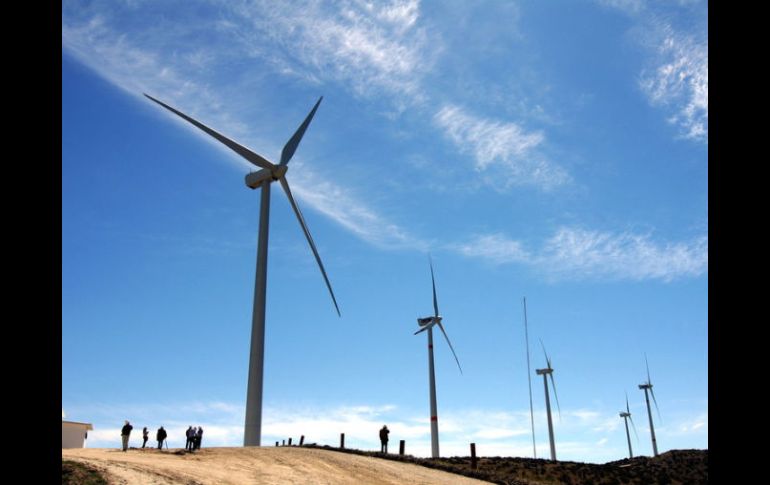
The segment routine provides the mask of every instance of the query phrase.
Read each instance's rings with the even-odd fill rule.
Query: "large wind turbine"
[[[635,426],[631,417],[627,394],[626,395],[626,412],[620,412],[619,415],[620,417],[624,418],[624,421],[627,438],[628,445],[630,458],[633,458],[632,448],[631,443],[629,430],[628,425],[628,420],[630,420],[636,436],[638,441],[638,435],[636,431]]]
[[[427,330],[428,336],[429,372],[430,398],[431,447],[432,453],[432,458],[439,458],[439,452],[438,425],[437,410],[433,349],[433,335],[432,330],[435,325],[438,325],[447,341],[456,361],[462,375],[462,370],[458,359],[450,341],[441,322],[443,318],[439,315],[432,261],[430,261],[431,276],[432,280],[433,294],[434,316],[416,319],[420,328],[415,335]]]
[[[279,164],[274,164],[258,154],[228,138],[170,106],[146,94],[146,97],[184,119],[219,141],[236,153],[261,169],[248,174],[245,178],[246,185],[252,189],[261,188],[261,200],[253,313],[244,437],[244,446],[260,446],[261,432],[265,324],[265,314],[270,193],[270,183],[279,181],[295,213],[321,271],[337,312],[340,316],[339,309],[328,278],[313,240],[298,206],[292,194],[285,175],[288,168],[288,163],[294,154],[323,97],[320,98],[299,127],[283,148]]]
[[[654,395],[653,386],[651,382],[646,353],[645,356],[645,360],[647,371],[647,382],[642,384],[638,385],[639,389],[644,389],[650,427],[652,444],[654,456],[658,456],[658,452],[654,428],[653,421],[648,393],[651,394],[657,411],[660,417],[658,406]]]
[[[550,446],[551,460],[556,460],[555,443],[552,421],[550,402],[547,377],[550,376],[555,398],[556,398],[557,406],[560,416],[560,408],[558,398],[556,391],[555,382],[553,378],[553,370],[551,363],[541,339],[541,344],[546,358],[547,368],[543,369],[536,369],[536,375],[542,375],[544,379],[545,396],[547,415],[547,419],[549,432]]]

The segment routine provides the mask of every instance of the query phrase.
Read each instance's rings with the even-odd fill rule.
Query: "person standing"
[[[379,433],[381,444],[381,452],[383,453],[387,453],[388,437],[389,431],[386,425],[384,425],[382,429],[381,429]]]
[[[165,429],[164,429],[162,425],[158,430],[156,436],[157,442],[158,440],[158,450],[162,450],[164,440],[166,439],[167,435],[167,433]]]
[[[143,443],[142,447],[144,450],[147,440],[148,442],[148,431],[147,427],[144,427],[142,431],[143,437]]]
[[[202,427],[200,426],[199,426],[196,433],[195,440],[195,449],[200,449],[202,439],[203,431]]]
[[[127,419],[121,431],[122,447],[123,452],[127,451],[128,447],[129,439],[131,431],[133,427]]]
[[[185,449],[188,451],[192,451],[192,447],[195,433],[192,426],[189,426],[187,431],[186,432],[186,440]]]

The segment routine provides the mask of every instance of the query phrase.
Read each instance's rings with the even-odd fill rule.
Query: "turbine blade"
[[[655,397],[654,392],[652,387],[650,387],[650,392],[652,396],[656,409],[657,412],[659,416],[659,418],[662,422],[662,420],[657,403]]]
[[[457,364],[462,376],[462,369],[460,365],[459,360],[448,337],[447,333],[446,333],[444,328],[440,321],[439,320],[438,325],[442,332],[449,345],[452,352],[457,363]]]
[[[427,324],[419,329],[418,331],[413,334],[416,335],[428,329],[433,327],[435,325],[435,321],[434,319],[431,323]]]
[[[432,280],[433,296],[433,300],[435,316],[438,317],[439,313],[437,301],[437,297],[435,283],[434,274],[432,264],[432,259],[429,259],[430,263],[431,274]]]
[[[281,154],[280,165],[287,165],[290,160],[293,156],[306,130],[323,98],[323,96],[321,96],[306,118],[286,144],[283,149]]]
[[[219,141],[251,163],[259,167],[272,170],[276,166],[258,154],[230,139],[170,106],[152,97],[145,93],[146,97],[174,113],[192,124]]]
[[[330,283],[323,265],[311,235],[309,231],[299,208],[293,197],[285,176],[279,179],[282,186],[296,215],[304,233],[309,243],[316,260],[321,271],[339,317],[342,317]]]
[[[647,357],[645,352],[645,359],[647,374],[647,384],[651,384],[651,380],[650,375],[648,362]]]
[[[638,434],[635,427],[633,420],[629,414],[628,418],[631,422],[634,432],[638,443],[639,437],[638,439]]]
[[[557,403],[557,408],[559,413],[559,417],[561,421],[560,407],[554,379],[553,377],[553,373],[550,373],[549,375],[551,379],[553,389],[555,398]],[[550,365],[549,363],[549,367],[550,369]]]
[[[630,416],[630,411],[628,399],[627,395],[627,391],[626,393],[626,406],[627,412]]]
[[[550,369],[551,369],[551,365],[550,360],[547,353],[543,343],[542,339],[539,339],[547,362],[547,368]]]

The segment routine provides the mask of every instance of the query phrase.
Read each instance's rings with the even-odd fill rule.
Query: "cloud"
[[[643,10],[645,5],[644,0],[598,0],[598,3],[601,5],[619,10],[628,14],[636,14]]]
[[[543,189],[549,189],[567,183],[570,177],[562,168],[552,163],[538,153],[537,148],[545,141],[543,132],[529,132],[517,124],[478,117],[467,112],[458,106],[446,104],[434,116],[434,122],[457,147],[463,153],[473,155],[475,171],[490,173],[488,181],[497,184],[496,180],[502,180],[502,188],[518,185],[534,185]]]
[[[661,28],[663,33],[657,48],[656,67],[643,72],[639,85],[652,104],[664,106],[671,111],[668,121],[678,127],[682,137],[707,143],[708,132],[708,41],[698,41],[695,37],[678,33],[667,25]]]
[[[463,255],[471,257],[477,257],[493,261],[498,264],[513,263],[525,263],[532,258],[523,248],[521,243],[510,239],[499,233],[476,236],[476,237],[470,241],[453,245],[449,247]]]
[[[259,53],[275,64],[279,71],[309,80],[331,80],[347,84],[359,95],[369,96],[382,92],[420,97],[420,76],[429,66],[425,48],[427,44],[426,33],[416,25],[419,14],[419,2],[414,0],[396,0],[386,3],[373,3],[353,1],[325,2],[307,0],[285,4],[267,1],[246,2],[231,6],[237,20],[230,23],[229,28],[237,29],[246,49],[268,40],[270,46],[280,49],[280,54]]]
[[[301,167],[290,175],[292,192],[315,210],[325,215],[363,240],[381,248],[426,250],[428,243],[410,234],[404,229],[373,210],[351,191],[319,175],[311,168],[297,161],[294,168]]]
[[[385,423],[391,431],[390,438],[394,446],[401,440],[406,440],[406,453],[427,458],[431,454],[430,427],[427,416],[389,404],[346,404],[342,405],[313,405],[267,406],[263,413],[262,444],[266,446],[292,438],[296,444],[303,435],[306,443],[339,446],[340,433],[345,433],[346,447],[366,450],[379,450],[378,431]],[[74,407],[76,414],[93,416],[94,430],[89,432],[87,447],[120,447],[120,428],[127,415],[134,427],[129,446],[141,446],[141,428],[148,424],[152,444],[158,426],[162,424],[168,433],[168,446],[175,449],[184,446],[184,433],[189,425],[202,426],[204,430],[203,446],[242,446],[244,406],[220,402],[198,402],[178,405],[174,403],[147,405],[143,404],[112,406],[102,404]],[[529,410],[513,411],[471,408],[447,410],[439,416],[441,456],[469,456],[469,443],[476,442],[478,456],[532,456],[532,445]],[[558,452],[561,459],[602,463],[616,458],[624,451],[613,449],[611,443],[624,443],[618,429],[621,422],[616,413],[583,408],[562,410],[562,419],[553,421],[558,439]],[[674,421],[660,432],[664,436],[689,433],[707,434],[707,412],[684,421]],[[548,456],[547,432],[543,425],[546,419],[545,410],[536,410],[538,457]]]
[[[466,243],[451,245],[446,247],[468,257],[478,257],[496,264],[518,263],[526,265],[555,279],[595,279],[602,278],[639,280],[654,279],[670,281],[676,278],[698,276],[708,272],[708,237],[703,236],[688,242],[672,243],[661,243],[653,241],[649,235],[627,233],[611,233],[566,227],[562,227],[542,243],[540,250],[532,252],[525,250],[521,242],[510,239],[501,234],[478,235]]]

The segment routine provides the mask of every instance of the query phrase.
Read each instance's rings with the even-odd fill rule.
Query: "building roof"
[[[85,423],[70,421],[62,420],[62,424],[71,424],[85,426],[87,430],[92,430],[94,429],[91,423]]]

